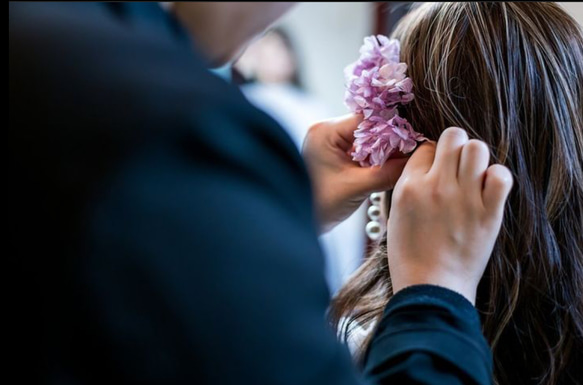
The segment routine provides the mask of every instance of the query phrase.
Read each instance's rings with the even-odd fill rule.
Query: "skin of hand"
[[[486,144],[478,140],[469,140],[464,129],[451,127],[443,132],[437,144],[430,142],[422,144],[410,158],[393,190],[391,205],[387,227],[388,262],[394,294],[406,287],[418,284],[432,284],[448,288],[461,294],[474,305],[477,287],[486,267],[501,227],[505,203],[513,183],[512,173],[500,164],[489,165],[490,154]]]
[[[353,133],[362,120],[362,116],[357,114],[350,114],[343,117],[327,120],[314,124],[309,130],[304,141],[302,152],[311,177],[315,200],[316,211],[323,232],[327,231],[352,214],[372,192],[378,192],[392,189],[401,174],[408,158],[397,158],[388,160],[382,167],[362,167],[351,159],[351,154],[354,140]]]

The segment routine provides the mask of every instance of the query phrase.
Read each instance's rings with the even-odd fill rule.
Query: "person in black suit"
[[[438,145],[426,143],[409,159],[393,160],[382,168],[359,168],[345,155],[359,118],[351,117],[319,123],[310,130],[302,159],[291,140],[270,117],[251,106],[237,89],[208,72],[207,68],[233,58],[245,43],[290,7],[290,3],[178,3],[171,14],[155,3],[15,3],[9,5],[9,163],[11,203],[9,216],[11,257],[22,265],[21,283],[28,289],[20,310],[31,312],[21,354],[28,373],[41,383],[244,384],[471,383],[488,384],[491,379],[491,353],[481,334],[479,318],[470,300],[478,280],[463,280],[442,270],[438,254],[404,258],[402,265],[419,264],[417,272],[403,278],[398,292],[386,308],[361,375],[352,365],[346,348],[338,342],[324,319],[329,299],[317,234],[349,215],[370,192],[392,188],[405,166],[403,181],[417,178],[420,184],[405,184],[404,191],[433,191],[433,186],[414,176],[434,162],[439,171],[459,161],[459,153],[468,139],[461,129],[452,129]],[[449,249],[454,273],[477,268],[489,257],[462,256]],[[495,198],[498,207],[503,204],[509,185],[501,175]],[[488,248],[498,230],[493,226],[476,249]],[[448,204],[442,201],[432,212],[438,220]]]

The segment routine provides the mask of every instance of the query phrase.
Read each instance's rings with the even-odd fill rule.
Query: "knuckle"
[[[496,188],[500,188],[504,186],[504,180],[496,173],[491,174],[493,175],[489,175],[491,187],[492,186]]]
[[[449,182],[440,181],[435,183],[433,188],[431,190],[431,195],[435,202],[443,202],[450,199],[454,197],[455,193],[455,187]]]
[[[503,188],[512,185],[513,181],[512,174],[508,168],[500,164],[495,164],[489,167],[487,177],[491,180],[489,181],[494,187]]]
[[[430,154],[435,154],[436,150],[436,143],[434,142],[425,142],[420,145],[412,154],[410,159],[415,159],[427,157],[430,157]]]
[[[454,138],[464,139],[467,140],[468,136],[466,130],[463,129],[459,127],[451,126],[453,127],[449,127],[443,131],[442,136],[450,136]]]
[[[308,130],[307,135],[314,135],[315,132],[321,131],[323,126],[326,124],[324,121],[319,121],[321,122],[317,122],[311,125]]]
[[[409,178],[404,181],[400,181],[397,185],[394,190],[392,199],[394,203],[401,205],[407,205],[411,203],[416,200],[417,192],[417,188],[416,190],[415,183]]]
[[[471,139],[466,143],[465,147],[466,151],[470,152],[470,154],[488,154],[489,156],[489,149],[486,143],[480,140],[476,139]]]
[[[432,141],[425,141],[419,145],[418,149],[416,152],[420,150],[427,151],[435,151],[436,147],[436,142]]]
[[[443,202],[443,201],[447,200],[448,193],[446,188],[441,187],[437,187],[431,190],[431,195],[433,199],[434,202],[439,203]]]

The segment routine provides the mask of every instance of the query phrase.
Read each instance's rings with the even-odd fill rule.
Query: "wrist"
[[[394,294],[402,290],[412,286],[423,285],[431,285],[441,287],[455,292],[463,296],[473,305],[475,305],[477,286],[477,282],[473,279],[465,278],[460,274],[455,274],[440,272],[415,272],[409,274],[403,271],[394,274],[391,272],[393,291]]]

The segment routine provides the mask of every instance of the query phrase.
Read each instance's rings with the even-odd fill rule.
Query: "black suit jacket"
[[[338,343],[323,317],[329,300],[313,212],[309,178],[292,141],[271,118],[251,106],[237,89],[209,73],[181,26],[155,3],[12,3],[9,7],[9,64],[10,108],[9,147],[11,256],[22,265],[22,282],[30,295],[21,302],[31,313],[24,358],[30,373],[45,383],[240,384],[356,384],[366,380],[381,383],[489,383],[491,367],[490,352],[480,332],[480,323],[474,308],[458,294],[437,287],[419,286],[402,291],[389,303],[361,375],[355,371],[345,347]]]

